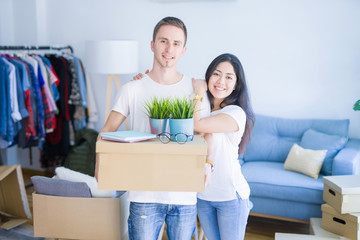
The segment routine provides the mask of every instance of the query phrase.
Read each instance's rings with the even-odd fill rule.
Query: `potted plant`
[[[193,121],[193,117],[195,106],[192,100],[185,97],[180,98],[175,97],[171,102],[170,107],[170,115],[171,117],[169,121],[170,125],[170,132],[172,141],[176,141],[182,143],[184,143],[188,141],[192,141],[193,137],[193,132],[194,128]]]
[[[356,111],[360,111],[360,99],[354,104],[353,109]]]
[[[171,102],[169,98],[159,98],[155,97],[150,100],[145,102],[144,107],[146,111],[147,116],[148,116],[150,121],[151,133],[156,134],[165,133],[168,125],[168,121],[170,114],[170,104]]]

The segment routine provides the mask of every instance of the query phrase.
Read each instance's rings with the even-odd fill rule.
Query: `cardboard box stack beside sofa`
[[[321,206],[322,214],[322,228],[333,233],[341,235],[353,240],[360,240],[360,175],[345,175],[343,176],[332,176],[324,177],[324,187],[323,198],[326,203]]]

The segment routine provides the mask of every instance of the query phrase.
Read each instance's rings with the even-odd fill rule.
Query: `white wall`
[[[0,4],[0,42],[1,44],[12,43],[14,42],[14,33],[13,12],[13,5],[11,1],[12,0],[3,0]]]
[[[76,54],[85,61],[85,40],[134,39],[139,40],[140,52],[140,67],[142,71],[152,66],[152,54],[150,47],[153,27],[164,16],[176,16],[182,19],[188,27],[188,49],[179,66],[179,70],[190,76],[203,77],[207,66],[213,58],[224,52],[231,52],[238,56],[244,66],[255,112],[269,115],[293,118],[318,118],[351,119],[349,136],[360,138],[360,112],[354,112],[351,107],[360,97],[360,0],[251,0],[217,1],[189,1],[168,3],[152,0],[138,0],[134,1],[122,0],[45,0],[13,0],[11,5],[8,0],[3,0],[0,4],[0,9],[8,8],[13,14],[8,27],[2,27],[0,31],[0,44],[8,44],[12,42],[18,44],[34,43],[43,44],[69,44],[73,46]],[[105,86],[106,76],[90,75],[96,94],[97,105],[100,109],[101,118],[95,129],[100,130],[104,122]],[[130,76],[121,76],[123,83],[130,79]],[[2,16],[0,26],[6,25]]]

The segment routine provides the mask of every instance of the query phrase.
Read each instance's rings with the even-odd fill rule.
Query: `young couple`
[[[203,193],[187,192],[169,192],[129,191],[130,209],[130,215],[128,220],[129,236],[133,240],[157,239],[162,226],[165,220],[167,227],[167,235],[170,240],[190,240],[195,231],[196,219],[197,214],[208,239],[243,239],[249,212],[249,199],[250,189],[241,172],[241,168],[238,162],[238,153],[243,154],[249,139],[254,122],[254,118],[249,101],[246,83],[242,66],[238,58],[230,54],[222,54],[213,60],[206,71],[206,81],[191,79],[176,71],[177,63],[186,51],[187,30],[185,25],[180,19],[173,17],[165,17],[155,26],[151,43],[151,49],[154,54],[153,68],[140,80],[132,81],[124,85],[110,114],[100,132],[116,131],[125,119],[130,116],[130,128],[137,131],[150,132],[149,120],[143,109],[143,103],[155,96],[160,97],[189,96],[195,93],[194,102],[196,106],[194,117],[194,131],[205,134],[208,145],[208,158],[213,161],[213,170],[210,184]],[[98,163],[97,157],[95,175],[97,179]],[[200,101],[204,97],[210,101]],[[208,116],[200,116],[203,112]]]

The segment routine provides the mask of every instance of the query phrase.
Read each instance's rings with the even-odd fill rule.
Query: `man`
[[[191,79],[185,76],[177,71],[177,63],[186,51],[187,30],[185,25],[180,19],[172,17],[166,17],[155,26],[151,43],[151,49],[154,53],[153,66],[150,72],[140,80],[136,81],[132,81],[124,85],[120,92],[116,102],[104,126],[100,132],[107,132],[116,131],[125,119],[129,117],[130,128],[137,131],[150,132],[150,128],[148,116],[144,112],[144,103],[153,97],[180,97],[189,96],[193,91]],[[128,221],[129,233],[130,239],[156,239],[165,220],[167,227],[167,234],[169,239],[174,240],[178,239],[181,240],[191,239],[195,229],[196,217],[196,192],[162,192],[140,191],[129,191],[130,209],[130,215]],[[98,169],[98,158],[96,164],[95,176],[97,179]],[[176,169],[169,169],[169,171],[176,171]]]

